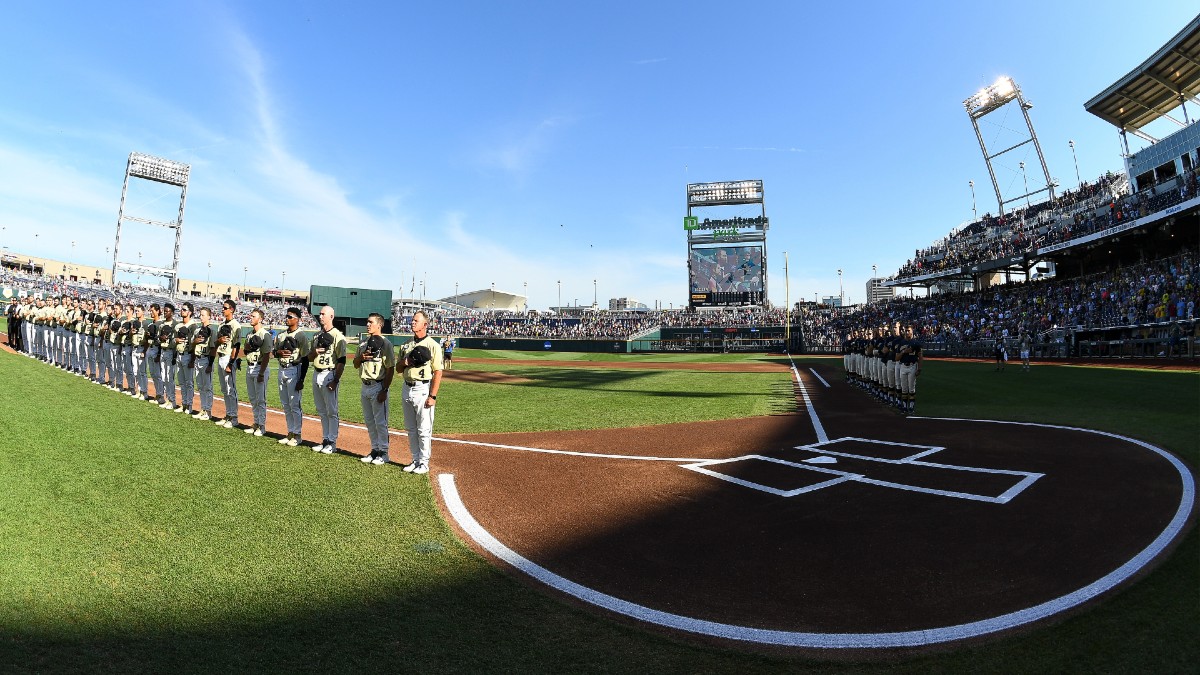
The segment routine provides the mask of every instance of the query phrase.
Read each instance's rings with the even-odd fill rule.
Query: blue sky
[[[1074,140],[1083,179],[1121,168],[1117,131],[1083,110],[1083,103],[1140,63],[1193,18],[1187,3],[1161,3],[1151,12],[1130,12],[1128,3],[1006,2],[1002,12],[985,3],[605,3],[60,2],[8,3],[0,34],[0,247],[107,267],[104,249],[112,245],[126,159],[135,150],[192,164],[181,256],[181,275],[235,281],[304,288],[313,283],[404,289],[426,278],[428,298],[488,287],[528,294],[535,309],[555,304],[560,279],[563,302],[587,302],[625,296],[679,307],[687,298],[684,190],[686,183],[753,178],[765,180],[770,299],[784,302],[783,253],[788,252],[792,298],[837,294],[840,267],[850,301],[861,301],[872,264],[885,274],[972,215],[968,180],[975,180],[979,213],[996,210],[985,166],[961,101],[1002,74],[1012,75],[1035,106],[1031,113],[1052,174],[1067,188],[1076,183],[1068,140]],[[146,263],[169,264],[171,239],[150,231],[123,233],[123,251],[144,250]],[[170,217],[178,199],[151,186],[130,193],[132,214]],[[1020,180],[1010,166],[1001,183]]]

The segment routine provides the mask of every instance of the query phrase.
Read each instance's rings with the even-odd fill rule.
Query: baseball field
[[[693,457],[705,449],[746,443],[754,429],[809,430],[804,407],[810,391],[827,424],[913,425],[836,379],[839,362],[824,357],[795,360],[809,387],[801,397],[787,356],[549,355],[461,350],[439,396],[432,471],[427,477],[360,463],[362,432],[346,430],[343,454],[327,456],[198,422],[115,393],[4,349],[0,352],[0,670],[7,672],[419,671],[446,672],[1191,672],[1200,657],[1194,628],[1200,624],[1200,555],[1192,510],[1178,536],[1127,581],[1067,611],[1018,629],[922,649],[852,650],[789,649],[693,635],[604,611],[531,579],[473,539],[451,508],[439,474],[453,471],[470,512],[500,528],[498,536],[542,563],[619,593],[621,578],[643,585],[629,592],[646,598],[646,577],[629,557],[609,562],[601,548],[620,549],[622,540],[673,538],[675,531],[654,532],[686,503],[716,517],[747,503],[732,482],[667,483],[624,455],[652,445],[662,456]],[[1200,372],[1039,365],[997,373],[986,363],[929,361],[920,380],[919,413],[922,417],[1031,422],[1100,431],[1151,444],[1193,468],[1200,457]],[[1014,441],[999,450],[1018,465],[1040,452],[1061,453],[1081,476],[1121,480],[1123,446]],[[770,552],[748,549],[744,532],[731,559],[720,530],[695,524],[724,559],[730,582],[689,586],[699,612],[714,611],[703,599],[717,597],[748,625],[767,599],[735,607],[739,559],[751,569]],[[361,423],[357,382],[350,368],[341,392],[343,423]],[[881,546],[848,549],[900,567],[913,552]],[[781,597],[852,598],[851,589],[780,590]],[[763,498],[750,506],[760,515],[795,512],[797,502]],[[663,552],[641,549],[651,569],[672,569]],[[392,462],[407,462],[407,441],[392,436]],[[1043,545],[1030,518],[1028,560]],[[835,615],[829,621],[865,626],[873,619]],[[974,447],[996,432],[964,431]],[[817,555],[822,543],[814,536],[797,550]],[[775,606],[763,626],[789,621]],[[398,405],[392,404],[392,428],[403,429]],[[1138,502],[1116,504],[1119,513],[1140,511]],[[856,561],[838,558],[829,567],[854,569]],[[674,471],[698,482],[710,479],[694,471]],[[690,597],[663,604],[683,612]],[[535,446],[557,454],[518,452]],[[639,508],[621,508],[627,494]]]

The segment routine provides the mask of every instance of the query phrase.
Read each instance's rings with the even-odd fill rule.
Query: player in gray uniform
[[[273,338],[263,325],[264,312],[256,307],[250,314],[250,331],[244,343],[244,355],[247,364],[246,375],[247,394],[253,416],[253,426],[245,428],[245,432],[258,436],[263,436],[265,432],[267,411],[266,394],[270,373],[269,366],[273,344]]]
[[[120,342],[123,336],[120,332],[120,320],[121,304],[113,303],[110,307],[106,323],[105,360],[106,364],[105,381],[106,387],[114,391],[119,391],[122,374],[120,364]]]
[[[180,405],[174,411],[191,415],[194,399],[195,358],[192,349],[192,339],[199,324],[194,318],[194,305],[190,302],[183,302],[180,308],[181,320],[176,324],[174,346],[177,378],[179,382],[180,396]]]
[[[224,320],[218,328],[211,355],[215,359],[224,399],[225,417],[216,421],[216,425],[231,429],[238,426],[238,408],[236,374],[241,346],[240,339],[240,324],[233,318],[236,310],[236,303],[232,300],[227,299],[223,301],[222,311]]]
[[[310,341],[308,335],[298,329],[302,310],[295,307],[288,307],[286,317],[287,330],[277,337],[275,343],[275,357],[279,366],[278,379],[279,396],[285,417],[288,435],[278,440],[280,444],[284,444],[294,447],[298,445],[302,437],[303,414],[302,407],[302,395],[304,382],[309,366]]]
[[[160,378],[163,384],[160,398],[164,399],[160,405],[164,410],[175,410],[177,392],[176,381],[177,353],[175,349],[176,341],[175,331],[177,323],[174,317],[175,308],[173,304],[168,302],[163,304],[163,317],[159,332],[159,356]]]
[[[322,440],[320,444],[313,447],[313,451],[328,454],[335,452],[340,425],[338,392],[340,380],[345,367],[346,339],[333,324],[335,312],[331,306],[327,305],[320,310],[318,317],[322,330],[313,340],[309,358],[315,370],[313,392],[315,406],[322,423]]]
[[[153,397],[147,395],[144,399],[160,405],[163,401],[163,384],[161,378],[159,332],[162,325],[160,306],[153,302],[150,306],[150,322],[145,329],[145,342],[146,346],[144,360],[149,376],[153,383],[155,392]]]
[[[130,363],[136,390],[133,395],[136,398],[143,399],[148,398],[148,387],[146,367],[146,328],[150,323],[145,316],[145,307],[139,303],[134,309],[134,321],[130,344]]]
[[[359,461],[376,465],[389,463],[389,389],[393,380],[395,365],[394,349],[390,341],[381,336],[384,320],[381,314],[370,313],[367,324],[369,337],[364,344],[360,344],[353,361],[355,368],[359,369],[362,383],[360,400],[371,446],[370,452]]]
[[[923,344],[915,338],[915,332],[913,326],[906,326],[905,339],[901,344],[899,352],[900,360],[900,380],[902,395],[901,407],[904,414],[912,414],[915,410],[915,391],[917,378],[921,371],[921,362],[923,358]]]
[[[200,421],[206,421],[211,419],[213,400],[212,352],[215,344],[216,332],[212,325],[212,313],[209,308],[205,307],[200,310],[200,325],[193,336],[192,349],[195,361],[194,368],[200,403],[200,413],[194,417]]]
[[[121,331],[120,357],[121,367],[127,386],[121,391],[126,395],[135,396],[138,387],[133,357],[138,332],[141,324],[135,319],[133,306],[130,304],[125,306],[125,311]]]

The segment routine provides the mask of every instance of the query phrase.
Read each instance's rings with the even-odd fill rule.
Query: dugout
[[[326,306],[331,306],[335,312],[335,327],[348,337],[355,336],[366,331],[367,318],[372,313],[378,313],[384,317],[383,333],[392,333],[392,292],[387,290],[312,285],[309,294],[309,311],[315,316]]]

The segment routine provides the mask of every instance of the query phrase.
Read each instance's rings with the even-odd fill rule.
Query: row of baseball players
[[[334,325],[335,310],[324,306],[317,316],[322,330],[312,336],[299,330],[302,309],[287,308],[286,329],[274,335],[266,329],[261,310],[251,311],[249,331],[243,338],[233,299],[224,301],[219,320],[204,306],[197,317],[191,302],[180,303],[178,319],[173,303],[144,306],[62,296],[48,299],[29,299],[15,312],[25,353],[109,388],[230,429],[241,428],[248,434],[263,436],[266,429],[266,395],[272,358],[278,365],[277,385],[288,433],[277,442],[295,447],[302,439],[302,396],[308,371],[313,370],[312,394],[322,426],[322,440],[311,449],[327,454],[335,453],[340,429],[339,390],[347,359],[347,339]],[[421,311],[412,318],[413,339],[400,347],[399,359],[391,342],[382,337],[383,317],[373,313],[368,320],[368,340],[356,352],[352,361],[362,380],[361,400],[371,448],[361,461],[378,465],[390,463],[388,423],[391,385],[396,374],[401,374],[404,417],[412,458],[403,470],[424,475],[429,469],[433,419],[442,372],[442,350],[428,334],[429,317]],[[248,402],[254,422],[244,427],[238,423],[238,375],[244,359]],[[218,419],[212,415],[214,366],[224,399],[225,417]],[[147,380],[154,382],[152,397]]]
[[[853,385],[864,389],[886,404],[906,415],[915,411],[916,378],[920,375],[923,355],[923,344],[914,337],[914,329],[911,324],[902,328],[898,321],[894,325],[873,329],[863,329],[850,334],[842,342],[847,380]]]

